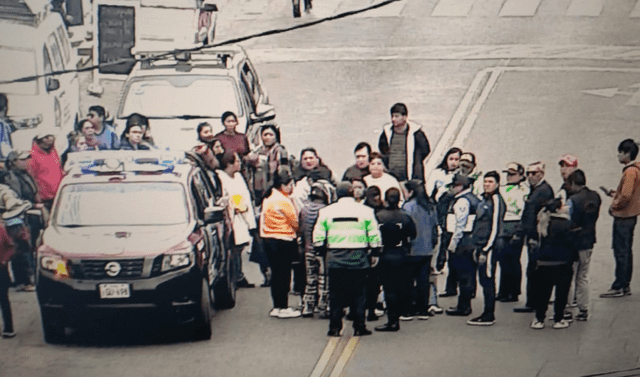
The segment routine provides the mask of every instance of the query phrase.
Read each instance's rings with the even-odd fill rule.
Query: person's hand
[[[481,264],[485,264],[487,261],[487,255],[483,253],[480,253],[479,257],[478,255],[478,263]]]
[[[371,266],[372,268],[377,266],[377,265],[379,261],[379,257],[371,257]]]
[[[455,253],[456,247],[451,244],[450,244],[447,249],[450,253]]]
[[[534,239],[530,239],[528,242],[528,247],[531,249],[535,249],[539,246],[539,242],[538,241]]]

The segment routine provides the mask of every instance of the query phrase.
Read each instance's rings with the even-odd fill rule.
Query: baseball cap
[[[528,169],[527,167],[527,172],[545,172],[545,164],[541,162],[536,162],[529,164]]]
[[[507,165],[507,169],[502,171],[504,172],[511,173],[516,173],[522,175],[525,173],[525,167],[520,164],[516,162],[512,162]]]
[[[474,155],[471,153],[463,153],[461,156],[459,161],[467,161],[473,163],[474,165],[476,164],[476,160]]]
[[[51,129],[38,127],[36,130],[36,133],[34,137],[34,140],[39,140],[44,138],[48,136],[54,136],[55,138],[56,133]]]
[[[578,158],[575,156],[570,154],[566,154],[560,157],[559,164],[565,163],[567,166],[576,167],[578,166]]]

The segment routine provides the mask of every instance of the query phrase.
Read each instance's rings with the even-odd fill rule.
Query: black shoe
[[[376,327],[375,330],[381,332],[395,332],[399,331],[399,323],[392,324],[388,323],[387,324],[380,326]]]
[[[478,326],[490,326],[494,324],[495,323],[495,319],[493,316],[485,315],[484,314],[480,316],[467,321],[468,326],[469,325]]]
[[[471,314],[473,310],[469,309],[465,310],[461,310],[457,308],[453,309],[455,310],[450,309],[446,311],[446,314],[450,316],[467,316]]]
[[[510,295],[509,295],[502,297],[500,300],[500,302],[517,302],[518,300],[518,296]]]
[[[380,318],[372,311],[368,314],[367,319],[367,321],[371,322],[376,321]]]
[[[450,297],[457,296],[457,292],[445,292],[438,295],[440,297]]]
[[[524,307],[517,307],[513,309],[514,312],[519,313],[531,313],[535,311],[535,309],[531,307],[527,306],[522,306]]]
[[[353,336],[365,336],[370,335],[373,333],[365,327],[361,327],[363,328],[355,329],[354,328]]]
[[[327,335],[333,337],[339,337],[341,336],[340,331],[341,333],[341,329],[335,328],[331,329],[330,328],[327,334]]]
[[[236,284],[236,288],[254,288],[255,286],[255,284],[250,283],[245,279],[247,278],[243,278],[243,279],[237,282]]]

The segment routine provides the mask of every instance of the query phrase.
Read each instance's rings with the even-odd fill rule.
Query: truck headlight
[[[194,260],[194,252],[189,252],[187,253],[182,253],[168,254],[163,256],[161,271],[164,272],[176,269],[187,267],[192,265]]]
[[[46,255],[41,257],[40,261],[40,265],[42,269],[53,272],[55,273],[56,277],[62,278],[66,278],[70,277],[69,271],[67,267],[67,261],[63,258],[59,256],[55,255]]]

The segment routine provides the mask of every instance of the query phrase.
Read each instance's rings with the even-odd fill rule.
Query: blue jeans
[[[634,231],[637,221],[637,217],[623,218],[614,217],[613,227],[612,244],[613,251],[616,264],[615,271],[615,280],[610,288],[617,290],[629,288],[632,275],[633,263],[632,248]]]

